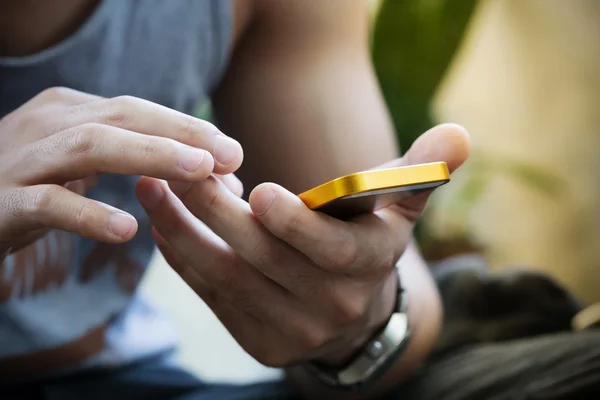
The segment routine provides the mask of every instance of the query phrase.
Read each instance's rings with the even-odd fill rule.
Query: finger
[[[216,178],[212,177],[204,181],[193,184],[184,192],[178,192],[185,207],[195,216],[202,221],[215,233],[224,240],[245,260],[264,275],[294,295],[305,306],[298,313],[310,311],[313,315],[327,316],[326,321],[344,323],[354,320],[363,313],[365,304],[365,293],[368,285],[347,275],[337,275],[316,266],[304,255],[268,232],[265,228],[253,215],[248,203],[238,198],[228,190]],[[347,293],[353,293],[352,299],[348,298]],[[187,234],[181,230],[178,230],[182,236]],[[294,308],[289,304],[288,309]]]
[[[77,194],[84,196],[91,188],[95,186],[98,180],[99,176],[97,175],[91,175],[79,180],[67,182],[65,185],[66,188]]]
[[[412,145],[402,158],[394,160],[377,167],[375,169],[398,167],[406,166],[425,163],[443,161],[447,163],[450,172],[453,172],[461,166],[467,159],[470,151],[470,138],[468,133],[465,128],[457,124],[449,123],[445,123],[434,127],[421,135]]]
[[[170,139],[139,134],[122,129],[98,124],[87,124],[46,138],[33,148],[26,148],[14,155],[12,164],[8,176],[20,183],[70,181],[101,172],[131,175],[143,175],[166,179],[189,181],[204,179],[213,171],[213,161],[211,155],[206,151],[182,144]]]
[[[314,262],[330,270],[364,273],[366,269],[389,269],[398,259],[409,238],[415,221],[426,204],[428,193],[409,198],[399,204],[377,212],[360,216],[346,223],[319,213],[312,212],[295,196],[277,185],[263,184],[254,189],[250,196],[250,204],[255,214],[269,231],[305,254]],[[432,129],[420,137],[403,158],[384,165],[382,168],[386,168],[438,161],[445,161],[451,170],[458,168],[467,157],[469,150],[469,140],[466,131],[458,125],[446,124]]]
[[[324,322],[315,323],[315,318],[306,314],[284,309],[285,303],[275,302],[268,304],[268,309],[263,312],[256,310],[263,316],[262,320],[251,314],[244,312],[244,308],[232,302],[222,295],[220,291],[210,285],[190,268],[181,257],[155,228],[152,233],[158,247],[166,261],[203,300],[228,330],[237,342],[253,357],[266,365],[277,366],[282,366],[301,357],[308,358],[318,356],[314,349],[320,347],[330,336],[325,328],[328,324]],[[279,320],[264,321],[265,317],[274,314],[278,315]],[[327,346],[323,346],[319,351],[328,350]],[[276,314],[273,310],[280,310]],[[248,304],[247,300],[243,303]]]
[[[366,273],[377,273],[383,270],[389,270],[400,255],[399,243],[408,239],[412,225],[406,221],[396,221],[400,226],[395,231],[405,231],[402,235],[391,236],[392,231],[386,222],[375,220],[359,224],[352,221],[342,221],[311,210],[295,195],[275,184],[263,184],[256,187],[250,195],[249,202],[254,214],[265,227],[275,236],[286,242],[309,258],[312,262],[326,270],[339,273],[362,275]]]
[[[20,109],[25,110],[36,109],[50,105],[74,106],[101,99],[101,97],[96,95],[91,94],[64,87],[53,87],[44,90],[24,104]]]
[[[235,339],[249,354],[258,359],[265,352],[262,347],[257,345],[264,342],[263,335],[258,332],[266,331],[266,327],[263,321],[247,313],[241,308],[228,300],[225,296],[220,295],[218,290],[210,285],[199,275],[192,270],[185,262],[182,258],[154,227],[152,233],[158,248],[161,252],[165,260],[175,271],[199,296],[214,313]]]
[[[470,148],[470,140],[467,131],[459,125],[453,124],[443,124],[433,128],[419,137],[413,144],[402,159],[398,161],[399,166],[441,161],[445,161],[452,173],[465,162],[469,154]],[[398,203],[370,214],[361,215],[354,221],[363,224],[375,224],[384,220],[391,230],[390,236],[402,238],[407,234],[406,225],[407,220],[413,228],[426,206],[432,190],[407,198]]]
[[[156,179],[141,178],[137,186],[137,194],[153,225],[160,234],[180,256],[188,267],[182,273],[178,271],[184,280],[194,283],[194,275],[198,275],[229,301],[237,305],[242,310],[262,320],[266,318],[277,318],[267,309],[273,300],[286,304],[292,302],[289,294],[239,257],[235,250],[203,223],[192,216],[175,195]],[[227,193],[236,198],[230,191],[224,188]]]
[[[217,174],[213,174],[213,176],[220,180],[230,191],[238,197],[242,199],[243,193],[243,185],[241,181],[233,174],[221,175]],[[169,186],[176,188],[178,192],[182,193],[188,190],[191,186],[191,182],[185,182],[171,181],[168,182]]]
[[[187,265],[183,259],[171,246],[153,226],[152,231],[152,235],[158,248],[166,261],[173,270],[196,291],[202,287],[202,291],[208,288],[208,284],[204,281],[200,282],[201,278],[195,274],[190,274],[192,271],[188,269]]]
[[[377,168],[387,168],[412,165],[442,161],[446,162],[451,173],[460,167],[467,160],[470,150],[470,140],[468,132],[460,125],[447,123],[439,125],[422,134],[412,145],[402,158],[389,162]],[[426,205],[428,199],[433,190],[430,190],[406,199],[399,203],[399,210],[408,218],[415,222],[418,218]]]
[[[13,233],[18,234],[42,228],[50,228],[72,232],[93,240],[111,243],[121,243],[130,240],[135,234],[137,230],[137,223],[134,217],[122,211],[105,204],[80,196],[65,188],[57,185],[36,185],[14,190],[3,194],[0,203],[4,209],[0,209],[0,224],[3,228],[2,236]]]
[[[164,137],[172,139],[188,145],[209,151],[215,159],[215,172],[221,174],[231,173],[238,169],[243,159],[243,152],[240,144],[222,133],[211,123],[145,100],[129,96],[123,96],[109,99],[102,99],[73,107],[68,110],[64,123],[71,127],[88,123],[95,123],[104,124],[148,135]]]
[[[43,91],[31,99],[6,117],[14,117],[17,136],[11,139],[11,144],[16,148],[22,145],[34,142],[73,126],[64,117],[65,109],[101,99],[102,97],[63,87],[52,87]]]
[[[244,259],[260,272],[293,294],[315,315],[329,316],[326,320],[338,322],[343,324],[354,320],[363,314],[369,283],[350,276],[351,271],[343,271],[345,274],[335,274],[328,270],[320,268],[304,255],[266,230],[253,214],[248,204],[231,193],[216,179],[212,177],[204,181],[193,184],[188,190],[180,195],[183,203],[191,213],[201,220],[214,232],[226,241]],[[366,251],[362,253],[366,259],[372,258],[371,267],[376,268],[375,262],[380,258],[371,257]],[[348,293],[352,293],[352,298],[348,299]],[[317,235],[322,232],[312,232]],[[336,260],[332,254],[331,259]]]
[[[327,281],[331,279],[325,272],[314,267],[306,257],[268,232],[253,215],[248,203],[237,197],[224,187],[222,183],[212,177],[204,181],[193,184],[185,193],[179,193],[181,200],[187,209],[196,217],[202,221],[214,232],[231,246],[242,258],[250,263],[262,273],[299,297],[308,298],[308,292],[315,290],[316,286],[325,286]]]
[[[224,183],[227,188],[238,197],[242,198],[244,191],[242,182],[233,174],[222,175],[214,174],[220,181]]]

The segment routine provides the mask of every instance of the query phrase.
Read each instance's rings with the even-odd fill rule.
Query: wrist
[[[406,343],[399,354],[391,359],[392,365],[379,371],[377,376],[358,392],[348,391],[324,381],[317,371],[304,365],[300,365],[286,369],[286,377],[292,386],[306,398],[355,399],[363,399],[380,398],[406,380],[431,353],[439,335],[442,321],[442,309],[439,293],[426,264],[415,247],[412,245],[407,248],[398,265],[402,270],[400,283],[403,287],[403,300],[398,302],[398,306],[406,304],[405,313],[407,317],[410,340]],[[345,369],[355,360],[351,360],[349,364],[337,369]],[[332,367],[333,373],[337,370]]]
[[[347,364],[359,353],[364,350],[365,345],[386,326],[391,316],[394,312],[398,301],[398,273],[396,267],[382,285],[377,295],[373,300],[372,304],[363,324],[359,327],[357,327],[343,339],[340,340],[338,345],[329,353],[312,361],[326,367],[338,368]]]

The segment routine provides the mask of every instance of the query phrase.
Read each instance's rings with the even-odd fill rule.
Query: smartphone
[[[450,181],[450,174],[445,162],[430,163],[399,167],[364,171],[340,177],[313,188],[298,195],[301,200],[310,208],[339,219],[348,219],[360,214],[372,212],[428,190],[436,188]]]

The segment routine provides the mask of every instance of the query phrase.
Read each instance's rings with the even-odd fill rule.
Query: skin
[[[324,396],[351,398],[348,393],[326,388],[294,365],[309,360],[332,366],[343,365],[389,317],[396,299],[395,265],[400,264],[409,299],[409,318],[414,337],[405,353],[376,385],[355,398],[374,398],[398,386],[425,358],[437,340],[441,319],[440,299],[423,260],[411,240],[411,230],[426,204],[427,194],[345,222],[308,210],[294,194],[345,173],[376,167],[446,161],[452,171],[460,166],[469,154],[469,139],[463,128],[450,124],[437,127],[423,135],[403,157],[399,159],[393,131],[369,61],[367,7],[363,1],[332,0],[319,2],[262,0],[237,2],[232,62],[213,98],[220,129],[238,141],[232,141],[211,124],[129,96],[109,100],[67,90],[48,90],[0,121],[0,153],[0,174],[0,251],[7,253],[35,239],[47,229],[63,229],[109,243],[130,240],[138,229],[133,217],[82,196],[98,173],[108,172],[144,175],[137,186],[138,197],[152,221],[154,237],[169,263],[211,308],[247,352],[266,365],[285,367],[290,381],[307,399]],[[21,54],[20,50],[41,48],[85,13],[73,1],[59,0],[54,7],[46,25],[28,34],[24,43],[0,42],[0,53]],[[26,9],[35,14],[37,0],[4,3],[4,15]],[[242,187],[234,171],[250,190],[248,201],[241,198]],[[200,161],[193,173],[181,167]],[[202,150],[190,158],[192,147]]]
[[[137,231],[137,222],[132,216],[110,206],[81,196],[92,184],[97,173],[110,173],[151,176],[156,178],[192,181],[205,179],[214,172],[229,173],[240,165],[242,156],[240,144],[226,137],[211,124],[144,100],[125,96],[111,99],[106,99],[64,88],[53,88],[43,92],[4,118],[0,122],[0,250],[0,254],[7,254],[29,243],[49,229],[59,229],[76,233],[91,239],[113,243],[123,242],[131,239]],[[222,142],[233,148],[234,156],[225,166],[213,154],[222,154]]]

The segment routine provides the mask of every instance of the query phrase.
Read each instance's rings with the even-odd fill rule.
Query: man
[[[467,158],[469,140],[463,128],[444,124],[427,133],[399,160],[392,128],[369,61],[367,4],[363,1],[193,0],[154,1],[88,0],[11,0],[0,4],[0,252],[3,256],[0,291],[0,378],[6,386],[1,398],[72,399],[80,397],[130,399],[183,398],[187,399],[305,397],[377,398],[396,389],[429,354],[437,338],[441,317],[439,296],[416,247],[410,241],[412,227],[425,206],[427,194],[345,223],[309,210],[293,194],[340,175],[383,165],[406,165],[445,160],[453,171]],[[246,351],[265,365],[286,368],[287,383],[244,388],[205,385],[169,362],[174,340],[168,325],[135,290],[152,252],[154,240],[170,264],[205,301]],[[398,268],[406,300],[411,337],[407,347],[398,348],[387,369],[372,365],[378,374],[365,374],[367,385],[340,388],[323,381],[322,375],[340,373],[385,328],[404,300],[399,297]],[[189,116],[202,96],[211,96],[218,126]],[[241,198],[242,186],[235,173],[250,191],[248,203]]]

